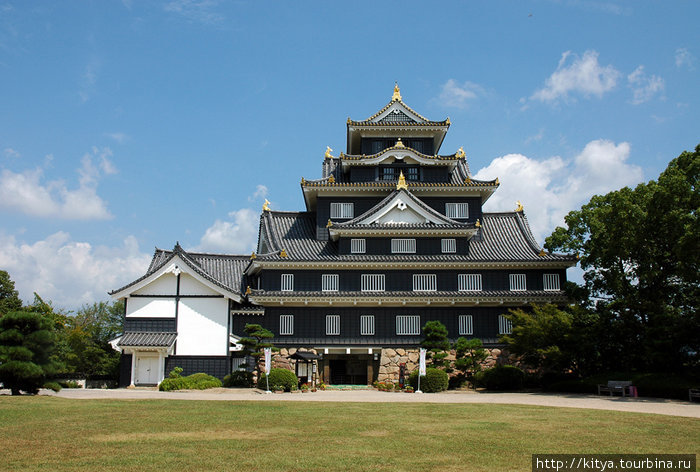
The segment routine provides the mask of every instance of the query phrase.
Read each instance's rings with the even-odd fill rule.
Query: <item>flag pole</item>
[[[423,393],[420,389],[420,382],[421,376],[427,375],[426,374],[426,349],[424,348],[420,348],[419,366],[418,383],[418,388],[416,392],[414,393]]]
[[[266,379],[266,383],[267,389],[265,393],[267,394],[271,394],[272,392],[270,391],[269,384],[270,362],[271,364],[271,348],[264,348],[265,368]]]

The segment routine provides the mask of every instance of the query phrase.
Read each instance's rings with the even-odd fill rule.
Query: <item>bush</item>
[[[77,381],[73,380],[65,380],[61,381],[58,381],[58,384],[63,388],[81,388],[81,386]]]
[[[520,369],[514,366],[504,365],[506,366],[498,366],[484,371],[478,377],[479,382],[489,390],[518,390],[522,388],[525,378],[525,373]]]
[[[223,382],[224,387],[245,388],[252,388],[254,384],[253,379],[253,373],[242,370],[238,370],[224,377]]]
[[[280,386],[286,391],[291,391],[292,386],[298,386],[298,380],[296,375],[290,370],[279,368],[271,368],[269,376],[269,385],[271,389],[274,386]],[[258,381],[258,388],[267,389],[266,375],[263,371]]]
[[[201,390],[220,387],[222,386],[222,382],[215,377],[204,373],[196,373],[186,377],[179,376],[166,378],[160,383],[159,388],[160,391],[168,391],[188,389],[194,389]]]
[[[420,390],[426,393],[435,393],[447,390],[449,381],[448,375],[445,371],[430,367],[426,369],[426,376],[421,376],[420,383]],[[409,377],[409,383],[413,388],[417,390],[418,384],[418,370],[414,370]]]
[[[49,389],[55,392],[59,392],[62,388],[60,384],[58,382],[51,381],[43,383],[43,388],[48,389]]]

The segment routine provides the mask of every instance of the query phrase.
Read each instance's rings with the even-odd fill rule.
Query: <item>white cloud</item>
[[[97,187],[101,174],[111,174],[117,170],[109,159],[112,151],[107,148],[93,148],[92,153],[87,153],[82,157],[81,166],[78,170],[79,180],[79,188],[69,189],[63,180],[44,181],[43,169],[38,168],[17,173],[4,169],[0,175],[0,208],[16,211],[32,216],[82,220],[107,219],[112,217],[105,202],[97,193]],[[97,166],[92,162],[95,158],[98,162]]]
[[[611,90],[616,86],[620,73],[611,65],[603,67],[598,63],[598,52],[589,50],[581,57],[568,51],[563,53],[556,70],[545,82],[545,87],[536,91],[530,98],[544,102],[555,103],[561,99],[565,101],[569,99],[571,94],[580,94],[585,97],[594,96],[600,97],[605,93]]]
[[[6,156],[4,157],[13,158],[17,158],[22,157],[20,153],[14,149],[10,148],[5,148],[2,153]]]
[[[117,142],[117,143],[122,144],[130,138],[127,134],[120,132],[115,132],[113,133],[105,133],[104,135],[112,139]]]
[[[678,48],[675,52],[675,63],[676,67],[680,68],[684,66],[689,68],[690,70],[694,70],[694,67],[696,59],[694,55],[686,48]]]
[[[74,241],[68,233],[58,232],[32,244],[18,241],[15,237],[0,233],[0,267],[9,272],[24,301],[32,301],[34,291],[47,300],[51,300],[55,306],[74,309],[85,303],[110,299],[106,292],[119,288],[144,274],[152,256],[140,252],[136,239],[132,236],[126,237],[120,247],[93,246],[89,243]]]
[[[80,87],[78,94],[82,103],[86,102],[94,95],[99,72],[100,64],[97,59],[92,59],[85,67],[81,76],[79,85]]]
[[[200,241],[200,244],[192,250],[206,252],[248,254],[255,249],[258,233],[259,219],[260,213],[248,208],[244,208],[229,213],[228,215],[231,220],[227,221],[217,219],[205,232]]]
[[[264,199],[268,194],[268,188],[264,185],[260,184],[256,186],[256,190],[253,195],[248,197],[248,201],[254,201],[260,199]]]
[[[220,0],[172,0],[163,7],[165,11],[178,14],[191,21],[195,21],[207,24],[212,24],[221,22],[225,17],[219,13],[213,11],[219,4]]]
[[[617,144],[607,140],[596,140],[588,143],[580,153],[572,159],[565,159],[557,156],[542,160],[533,159],[521,154],[510,154],[495,159],[486,167],[481,169],[475,174],[475,178],[488,180],[498,177],[501,183],[500,189],[485,203],[484,211],[511,211],[515,209],[517,201],[521,201],[538,243],[542,244],[555,227],[564,225],[564,216],[570,211],[577,209],[594,195],[601,194],[627,186],[633,186],[643,180],[642,169],[627,162],[630,152],[630,145],[625,142]]]
[[[658,93],[663,93],[665,88],[665,84],[663,79],[655,75],[647,76],[644,71],[644,66],[641,65],[627,76],[628,81],[628,85],[633,91],[633,97],[631,101],[632,104],[637,105],[649,101]]]
[[[445,107],[451,107],[463,109],[468,107],[470,102],[476,100],[479,96],[484,94],[485,92],[483,88],[477,84],[467,81],[460,85],[455,79],[449,79],[442,87],[441,93],[437,99],[438,103]]]

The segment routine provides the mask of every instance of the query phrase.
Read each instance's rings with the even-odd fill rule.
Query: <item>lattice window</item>
[[[281,274],[281,291],[293,291],[294,289],[294,274]]]
[[[339,290],[339,274],[322,274],[322,292],[335,292]]]
[[[412,181],[418,181],[419,179],[419,168],[417,167],[408,167],[406,170],[405,176],[407,180]]]
[[[415,336],[420,334],[420,316],[416,315],[396,315],[396,335],[411,335]]]
[[[458,291],[482,291],[482,274],[458,274]]]
[[[354,203],[342,203],[332,202],[330,209],[330,215],[331,219],[349,219],[353,218],[354,214]]]
[[[293,335],[294,331],[294,315],[280,315],[280,335]]]
[[[340,335],[340,315],[326,315],[326,335]]]
[[[499,315],[499,334],[511,334],[512,332],[512,321],[507,318],[503,315]]]
[[[392,253],[416,253],[416,239],[391,239],[391,249]]]
[[[441,245],[442,253],[456,253],[456,239],[442,239],[441,241]]]
[[[509,274],[510,284],[510,291],[526,291],[527,287],[526,286],[526,274]]]
[[[366,253],[366,240],[364,239],[351,239],[351,248],[350,252],[353,254],[362,254]]]
[[[473,335],[473,315],[459,315],[458,321],[458,325],[459,335]]]
[[[374,315],[360,315],[360,335],[375,335],[375,319]]]
[[[543,274],[543,286],[545,291],[560,291],[560,285],[559,274]]]
[[[413,291],[437,291],[437,283],[436,274],[413,274]]]
[[[459,219],[465,219],[469,217],[469,208],[468,203],[445,203],[446,213],[445,213],[448,218]]]
[[[361,290],[364,292],[379,292],[385,290],[385,274],[362,274],[361,281]]]

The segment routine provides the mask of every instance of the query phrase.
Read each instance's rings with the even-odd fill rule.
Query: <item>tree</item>
[[[12,391],[12,395],[19,395],[21,391],[32,394],[37,393],[47,377],[55,372],[55,366],[51,358],[55,340],[55,334],[50,320],[37,313],[15,311],[5,314],[0,320],[0,381]]]
[[[11,311],[21,310],[22,306],[22,302],[19,297],[19,293],[15,288],[15,283],[11,279],[7,271],[0,270],[0,317]]]
[[[463,337],[459,337],[454,345],[456,359],[454,363],[455,368],[467,377],[471,377],[482,369],[481,363],[487,358],[488,354],[484,348],[481,340],[477,338],[468,339]]]
[[[263,348],[273,348],[273,344],[266,340],[273,339],[274,334],[270,331],[258,324],[246,324],[244,330],[248,337],[241,338],[239,342],[243,347],[243,354],[251,356],[255,359],[255,367],[259,375],[263,371],[261,359],[263,355]]]
[[[700,202],[700,144],[693,152],[685,152],[671,162],[658,180],[639,185],[634,189],[626,188],[593,198],[579,210],[570,212],[565,218],[566,228],[558,227],[546,241],[546,249],[578,252],[584,273],[585,288],[599,317],[599,332],[609,343],[603,347],[612,355],[615,368],[659,370],[678,369],[697,360],[700,352],[700,315],[698,311],[700,304]]]
[[[421,346],[427,350],[428,357],[432,362],[435,367],[447,370],[448,366],[446,360],[450,346],[447,328],[439,321],[429,321],[423,326],[422,330],[425,337],[421,342]]]

